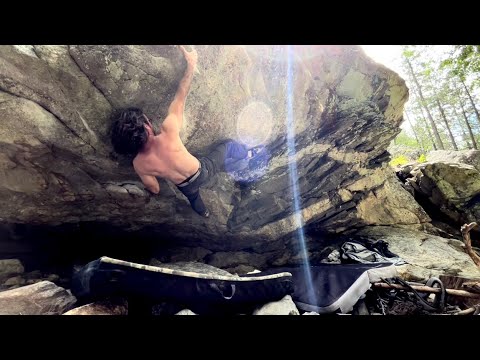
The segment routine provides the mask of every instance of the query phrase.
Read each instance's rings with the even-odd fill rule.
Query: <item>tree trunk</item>
[[[467,127],[472,144],[473,148],[473,149],[477,150],[478,149],[477,145],[472,129],[470,125],[464,109],[460,101],[461,108],[462,106],[462,110],[464,117],[465,123]],[[454,114],[457,119],[459,118],[454,107],[452,107],[454,112]]]
[[[466,144],[467,149],[469,149],[469,150],[473,149],[473,147],[469,141],[468,137],[464,129],[462,127],[462,136],[463,140]]]
[[[480,115],[477,109],[469,91],[464,81],[460,78],[460,80],[463,85],[466,92],[468,96],[472,106],[476,114],[477,120],[480,126]]]
[[[405,116],[413,132],[418,145],[419,145],[422,150],[426,150],[425,149],[423,145],[423,142],[421,142],[413,126],[413,125],[410,120],[406,111],[405,112]]]
[[[451,130],[446,117],[443,109],[438,99],[436,97],[435,100],[439,109],[443,119],[449,135],[454,150],[458,150],[458,148]]]
[[[444,147],[437,128],[429,110],[427,106],[421,90],[420,84],[419,84],[416,76],[413,70],[413,68],[408,58],[405,58],[409,68],[411,74],[414,81],[416,85],[416,89],[421,101],[420,100],[421,105],[425,108],[426,111],[433,131],[435,136],[435,138],[439,148],[444,151]]]
[[[431,132],[430,127],[429,127],[424,115],[422,108],[420,107],[421,112],[422,114],[422,118],[423,122],[428,134],[430,140],[431,140],[433,147],[434,150],[437,150],[437,147],[435,143],[434,138]]]

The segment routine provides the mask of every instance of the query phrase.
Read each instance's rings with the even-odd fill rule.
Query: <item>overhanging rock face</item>
[[[242,174],[218,174],[201,193],[212,215],[209,219],[199,217],[172,184],[160,180],[161,192],[157,197],[148,194],[133,171],[130,160],[114,155],[109,141],[110,115],[112,110],[128,106],[141,106],[149,117],[162,121],[186,65],[180,50],[171,46],[0,46],[0,200],[0,221],[6,223],[54,224],[84,221],[105,221],[132,229],[149,226],[193,243],[226,249],[248,247],[275,241],[296,231],[300,223],[293,214],[297,203],[305,225],[326,232],[337,232],[365,225],[417,224],[430,219],[401,186],[387,165],[387,146],[398,132],[408,91],[403,80],[396,73],[374,62],[355,46],[196,46],[199,56],[198,66],[187,101],[181,137],[189,150],[196,155],[205,155],[216,141],[231,138],[251,145],[266,144],[267,155],[254,171]],[[295,203],[291,173],[296,168],[295,180],[299,195]],[[288,134],[295,134],[294,147],[289,147]],[[238,183],[236,176],[242,176],[243,186]]]

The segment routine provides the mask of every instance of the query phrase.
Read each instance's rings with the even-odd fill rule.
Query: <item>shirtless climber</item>
[[[140,108],[128,108],[113,115],[112,143],[116,152],[135,156],[133,164],[135,170],[148,190],[156,195],[160,192],[160,185],[155,177],[160,177],[172,181],[187,198],[195,211],[202,216],[209,217],[209,212],[202,200],[198,190],[212,176],[217,172],[226,171],[225,165],[248,160],[256,155],[261,149],[257,147],[249,150],[243,145],[232,140],[225,141],[215,148],[208,156],[198,159],[186,149],[180,137],[180,131],[182,127],[185,102],[189,91],[198,57],[195,50],[187,52],[184,47],[180,46],[187,63],[187,67],[174,98],[168,109],[168,114],[160,126],[160,132],[156,134],[150,121]]]

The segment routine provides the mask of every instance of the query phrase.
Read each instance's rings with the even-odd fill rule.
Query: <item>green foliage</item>
[[[400,155],[394,158],[389,162],[390,166],[394,167],[407,164],[409,162],[408,158],[404,155]]]
[[[456,45],[455,50],[451,53],[449,58],[443,60],[440,65],[441,69],[445,68],[449,68],[453,74],[459,76],[464,80],[468,74],[476,73],[480,72],[480,45]]]
[[[406,110],[410,115],[411,127],[418,142],[416,146],[414,139],[406,138],[404,134],[395,139],[395,143],[411,147],[422,148],[422,152],[432,150],[434,140],[438,148],[441,146],[436,138],[440,138],[445,149],[453,148],[452,141],[447,130],[451,131],[459,149],[466,147],[466,143],[459,140],[470,136],[462,114],[462,107],[469,113],[475,113],[468,95],[472,95],[473,102],[478,102],[476,95],[480,86],[480,45],[454,45],[438,48],[434,46],[416,45],[402,46],[402,66],[406,76],[407,85],[410,90],[410,101]],[[477,120],[475,116],[475,121],[470,122],[474,136],[478,137],[480,129],[476,126]],[[432,120],[436,126],[430,125]]]
[[[418,163],[422,163],[427,162],[427,159],[425,154],[421,154],[419,158],[417,160]]]
[[[402,145],[413,148],[419,148],[419,146],[415,138],[411,136],[408,135],[405,131],[406,130],[402,130],[402,131],[395,139],[395,144],[398,145]]]
[[[414,56],[414,52],[413,50],[405,49],[404,48],[402,55],[407,58],[410,58]]]

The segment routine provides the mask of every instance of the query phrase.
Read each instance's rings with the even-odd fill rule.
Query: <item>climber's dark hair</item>
[[[111,133],[111,141],[115,151],[120,154],[131,155],[135,155],[139,152],[146,142],[148,137],[148,133],[144,126],[147,122],[142,109],[132,107],[115,112],[112,116],[113,123]]]

